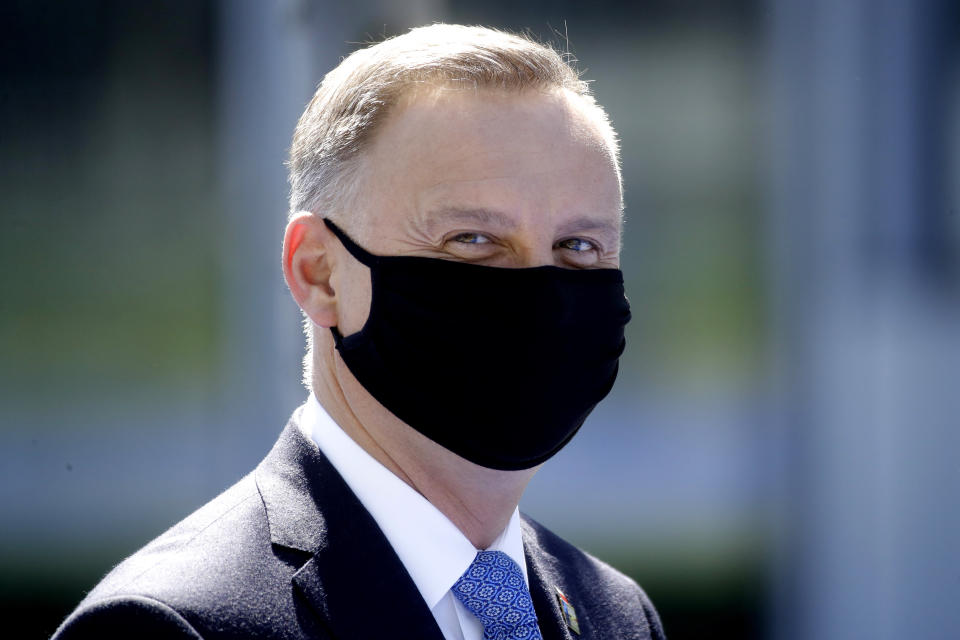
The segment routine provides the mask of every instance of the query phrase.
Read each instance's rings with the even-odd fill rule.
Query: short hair
[[[413,88],[431,83],[443,86],[521,91],[528,88],[565,89],[580,97],[591,112],[610,150],[619,181],[618,143],[607,115],[594,99],[588,83],[581,80],[569,53],[559,54],[554,48],[527,37],[489,28],[438,23],[413,29],[408,32],[354,52],[325,76],[296,126],[290,153],[290,216],[299,211],[323,211],[328,215],[348,205],[355,190],[358,159],[379,125],[402,96]]]
[[[581,80],[571,55],[527,37],[489,28],[438,23],[418,28],[354,52],[325,76],[296,126],[290,153],[290,217],[300,211],[323,212],[324,217],[340,218],[340,211],[350,208],[358,189],[358,168],[362,154],[380,123],[407,92],[422,86],[522,91],[526,89],[566,90],[579,97],[597,125],[609,151],[619,184],[620,180],[619,148],[616,135],[604,110],[596,103],[588,83]],[[304,313],[304,329],[307,339],[303,383],[310,390],[313,372],[313,323]],[[349,224],[350,219],[337,221]]]

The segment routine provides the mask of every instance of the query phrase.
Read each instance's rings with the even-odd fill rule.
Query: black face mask
[[[461,457],[490,469],[516,470],[534,467],[554,455],[572,438],[597,403],[609,393],[618,372],[618,359],[625,346],[624,327],[631,318],[621,271],[614,269],[575,270],[549,266],[529,268],[499,268],[432,258],[371,255],[328,220],[324,222],[356,259],[371,270],[372,298],[369,316],[361,331],[345,337],[332,327],[336,347],[351,372],[373,397],[409,426]]]

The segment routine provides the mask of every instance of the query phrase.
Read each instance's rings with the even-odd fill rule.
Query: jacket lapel
[[[545,640],[573,640],[582,636],[573,636],[563,616],[556,594],[557,587],[567,592],[563,580],[563,576],[551,569],[557,562],[550,563],[549,558],[540,546],[533,530],[523,521],[522,528],[530,591],[542,635]]]
[[[375,522],[327,459],[301,431],[297,424],[299,414],[295,413],[271,452],[256,470],[256,481],[265,505],[273,544],[307,552],[312,556],[293,576],[293,585],[336,638],[354,640],[381,640],[385,638],[400,640],[444,640],[434,618],[409,575]]]
[[[397,557],[390,548],[380,548],[373,536],[358,527],[351,532],[344,531],[344,537],[354,534],[351,544],[353,552],[343,550],[342,540],[331,540],[330,545],[322,549],[295,574],[293,582],[317,613],[323,618],[335,637],[359,640],[393,638],[400,640],[443,639],[432,614]]]

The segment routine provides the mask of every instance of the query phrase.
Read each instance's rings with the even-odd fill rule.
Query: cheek
[[[338,283],[336,291],[338,320],[338,329],[342,335],[347,336],[357,332],[362,328],[369,315],[372,292],[369,269],[357,264],[352,264],[342,281]]]

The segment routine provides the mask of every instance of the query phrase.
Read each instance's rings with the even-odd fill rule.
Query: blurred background
[[[619,384],[575,441],[536,477],[521,506],[527,513],[638,579],[659,607],[670,639],[955,638],[960,621],[960,269],[960,6],[951,0],[736,0],[567,1],[463,0],[105,1],[3,0],[0,11],[0,496],[0,602],[6,632],[23,638],[47,637],[90,587],[119,560],[237,480],[263,457],[306,392],[299,384],[303,343],[298,312],[282,282],[279,253],[286,210],[285,154],[296,120],[323,74],[360,44],[438,20],[521,29],[572,51],[622,137],[627,210],[623,263],[634,313]]]

